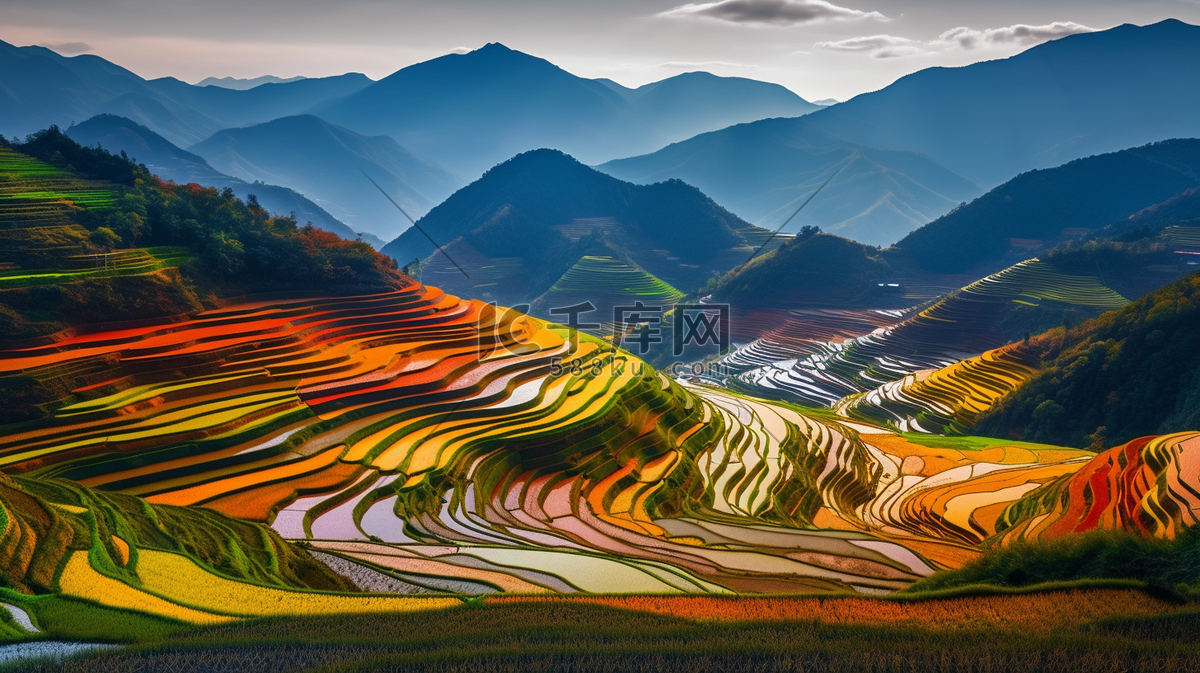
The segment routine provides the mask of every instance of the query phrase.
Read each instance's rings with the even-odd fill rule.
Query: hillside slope
[[[1165,141],[1075,160],[1055,168],[1031,171],[1021,174],[966,205],[909,234],[895,246],[917,267],[937,273],[960,273],[980,270],[1033,250],[1045,250],[1060,242],[1079,238],[1200,185],[1200,139]]]
[[[989,435],[1019,437],[1071,446],[1110,446],[1142,436],[1200,427],[1200,295],[1200,274],[1194,274],[1124,307],[1069,330],[1058,329],[1039,336],[1034,342],[1043,363],[1035,376],[979,419],[972,431]]]
[[[1166,141],[1073,161],[1057,168],[1030,171],[1015,178],[909,234],[893,247],[879,251],[848,240],[835,245],[824,236],[809,240],[802,237],[778,250],[766,253],[738,273],[721,278],[713,297],[740,306],[824,306],[827,298],[836,298],[843,308],[868,302],[871,308],[906,306],[928,297],[929,287],[948,291],[1033,256],[1044,255],[1065,244],[1114,239],[1130,240],[1158,236],[1163,228],[1198,216],[1189,191],[1200,185],[1200,139]],[[1137,296],[1178,278],[1156,273],[1148,275],[1149,286],[1130,276],[1127,289]],[[1103,275],[1131,276],[1129,259],[1113,259],[1101,266]],[[1135,263],[1136,268],[1173,262],[1167,257]],[[1083,273],[1098,272],[1091,257]]]
[[[241,202],[229,191],[160,182],[144,168],[105,151],[83,147],[53,127],[12,148],[0,147],[0,340],[38,339],[80,324],[160,318],[187,313],[216,304],[218,297],[301,290],[338,293],[386,290],[403,281],[393,262],[361,242],[348,241],[285,217],[274,217],[258,204]]]

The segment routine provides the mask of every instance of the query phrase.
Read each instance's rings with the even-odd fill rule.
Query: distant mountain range
[[[371,83],[364,75],[354,73],[333,77],[306,79],[288,83],[262,85],[245,91],[209,86],[195,86],[173,78],[148,80],[95,55],[64,57],[51,50],[38,46],[17,47],[0,41],[0,134],[22,136],[55,124],[64,128],[102,113],[121,115],[145,126],[182,148],[200,141],[225,128],[263,122],[303,112],[329,99],[343,97]]]
[[[713,297],[745,309],[840,305],[907,306],[941,291],[947,291],[1031,257],[1039,256],[1062,244],[1102,233],[1112,237],[1142,226],[1147,236],[1166,226],[1200,214],[1195,204],[1195,188],[1200,186],[1200,139],[1166,141],[1113,153],[1076,160],[1059,167],[1025,173],[908,235],[892,248],[881,251],[826,235],[797,239],[760,257],[739,273],[726,275],[715,288]],[[1106,277],[1107,283],[1128,296],[1138,296],[1163,284],[1156,279]]]
[[[242,90],[247,90],[263,84],[275,84],[288,83],[306,79],[303,75],[289,78],[281,78],[269,75],[265,75],[255,78],[209,77],[197,83],[196,86],[215,86],[229,89]]]
[[[794,225],[813,223],[864,242],[882,244],[898,241],[905,225],[914,229],[922,220],[946,212],[956,202],[978,194],[906,169],[922,163],[938,165],[961,177],[958,184],[990,188],[1022,172],[1163,139],[1200,136],[1200,27],[1171,20],[1144,27],[1125,25],[1105,31],[1070,36],[1034,47],[1014,57],[955,68],[930,68],[902,78],[887,87],[797,119],[759,121],[699,136],[648,155],[603,164],[600,169],[622,178],[643,183],[677,176],[753,222],[772,228],[789,216],[797,199],[806,197],[853,147],[881,148],[929,157],[903,166],[880,162],[889,171],[869,186],[837,185],[851,176],[840,176]],[[838,197],[860,204],[858,208],[838,208]]]
[[[142,124],[179,146],[190,146],[223,129],[266,122],[284,116],[312,113],[366,135],[389,135],[419,156],[470,179],[522,150],[553,146],[593,162],[650,151],[697,133],[766,117],[802,115],[820,108],[779,85],[746,79],[718,77],[707,73],[688,73],[631,90],[613,82],[580,78],[546,61],[494,43],[467,54],[452,54],[404,68],[376,84],[359,73],[323,78],[231,80],[210,78],[194,86],[170,77],[148,81],[95,55],[65,57],[43,47],[17,47],[0,41],[0,134],[23,135],[56,123],[64,127],[100,113],[119,114]]]
[[[68,136],[85,146],[100,146],[114,153],[126,152],[128,156],[146,165],[150,171],[161,178],[181,184],[193,183],[220,189],[231,188],[238,197],[245,200],[253,193],[259,203],[270,212],[283,215],[293,213],[301,225],[310,222],[317,227],[351,240],[360,234],[307,198],[291,189],[271,184],[254,183],[230,176],[213,168],[201,157],[178,147],[142,125],[122,117],[107,114],[98,116],[65,130]],[[368,233],[363,235],[365,240],[378,248],[384,243],[376,237]]]
[[[821,109],[780,86],[746,79],[717,77],[706,73],[689,73],[631,90],[610,81],[585,79],[572,74],[547,61],[494,43],[466,54],[452,54],[407,67],[350,96],[317,107],[315,113],[359,132],[390,135],[419,156],[428,158],[469,179],[519,152],[541,147],[560,149],[588,164],[645,152],[703,131],[770,116],[797,116]]]
[[[647,273],[682,291],[695,290],[711,278],[743,261],[770,233],[740,220],[694,188],[679,181],[643,186],[630,184],[599,172],[556,150],[537,150],[520,155],[494,168],[438,206],[381,251],[404,264],[423,259],[422,281],[444,289],[509,305],[534,302],[584,257],[598,258],[598,272],[590,267],[575,275],[611,280],[620,287],[612,289],[599,282],[592,288],[595,296],[636,298],[635,288],[623,285],[640,279],[657,286]],[[423,229],[446,253],[437,251],[423,234]]]
[[[244,180],[287,185],[304,194],[353,228],[390,241],[410,224],[364,175],[368,175],[414,218],[422,216],[463,184],[457,177],[414,156],[388,136],[366,137],[307,114],[282,118],[253,126],[224,130],[188,149],[219,170]]]
[[[258,126],[262,151],[274,151],[287,136],[267,122],[311,114],[362,138],[388,136],[409,154],[401,164],[435,166],[465,182],[520,152],[542,147],[558,148],[623,180],[644,183],[680,178],[753,223],[774,229],[836,169],[842,172],[789,227],[817,224],[825,231],[881,247],[894,243],[910,232],[1021,172],[1163,139],[1200,134],[1200,27],[1171,20],[1143,27],[1128,25],[1048,42],[1012,57],[958,68],[930,68],[902,78],[886,88],[823,108],[775,84],[692,72],[631,90],[611,80],[579,78],[547,61],[497,44],[412,65],[376,82],[357,74],[258,85],[246,90],[192,85],[168,77],[149,81],[96,56],[64,57],[48,49],[0,44],[0,133],[22,135],[56,122],[64,127],[104,112],[127,117],[181,147],[199,146],[212,167],[246,180],[261,179],[298,190],[356,228],[388,234],[391,224],[369,225],[355,219],[364,202],[346,187],[317,192],[311,171],[280,169],[238,148],[218,147],[239,127]],[[403,177],[388,187],[419,212],[449,193],[443,173],[431,187],[412,173],[388,171]],[[303,160],[327,157],[325,151],[312,151]],[[361,158],[358,148],[341,154]]]
[[[805,225],[817,224],[827,231],[871,245],[885,246],[981,192],[980,186],[925,156],[911,151],[880,150],[844,141],[810,125],[802,125],[795,119],[770,119],[703,134],[648,155],[604,163],[597,168],[622,179],[644,184],[674,178],[696,185],[726,207],[771,230],[783,224],[816,189],[840,169],[835,179],[787,227],[792,232]]]

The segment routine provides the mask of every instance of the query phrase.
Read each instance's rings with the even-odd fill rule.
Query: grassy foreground
[[[1167,602],[1136,589],[1092,588],[991,596],[976,595],[913,600],[842,598],[749,598],[720,600],[709,598],[704,611],[686,610],[688,618],[662,613],[667,597],[607,598],[531,600],[516,598],[468,603],[459,608],[427,613],[268,619],[200,629],[156,629],[154,636],[120,650],[88,655],[62,663],[21,665],[23,671],[327,671],[713,671],[746,670],[832,671],[1192,671],[1200,664],[1200,604]],[[871,621],[875,608],[889,620]],[[790,601],[799,609],[779,609]]]

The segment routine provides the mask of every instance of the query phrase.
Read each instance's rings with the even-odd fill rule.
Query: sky
[[[413,63],[495,42],[538,56],[583,77],[606,77],[632,87],[695,69],[780,83],[808,100],[847,98],[883,87],[904,75],[930,66],[955,66],[1010,56],[1049,38],[1128,23],[1149,24],[1171,17],[1200,25],[1200,0],[719,0],[696,2],[673,0],[551,0],[440,0],[433,2],[389,0],[0,0],[0,39],[16,45],[44,45],[69,56],[85,52],[103,57],[148,78],[171,76],[194,83],[206,77],[321,76],[360,71],[376,80]]]

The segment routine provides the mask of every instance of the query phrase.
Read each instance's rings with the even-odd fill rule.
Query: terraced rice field
[[[609,256],[584,256],[575,264],[544,294],[534,302],[533,309],[540,315],[565,322],[566,318],[549,314],[549,309],[573,306],[585,302],[590,302],[598,309],[593,313],[581,315],[581,322],[602,324],[602,328],[591,330],[596,335],[611,334],[614,306],[632,306],[639,302],[647,306],[659,306],[664,312],[684,297],[683,293],[664,281],[637,267]]]
[[[104,211],[114,207],[118,194],[108,185],[81,179],[51,165],[0,147],[0,289],[62,283],[85,278],[144,274],[179,265],[188,258],[183,249],[163,247],[121,250],[99,253],[88,252],[89,231],[77,223],[73,214],[80,210]]]
[[[1006,512],[1001,523],[1003,541],[1052,537],[1098,529],[1138,531],[1150,536],[1173,538],[1184,528],[1200,523],[1200,493],[1196,471],[1200,468],[1200,432],[1184,432],[1135,440],[1102,453],[1079,470],[1056,479],[1045,488],[1030,494]]]
[[[779,361],[746,372],[731,380],[731,386],[750,393],[796,401],[806,405],[833,407],[847,396],[865,393],[919,371],[941,369],[979,353],[1005,345],[1003,323],[1017,319],[1019,308],[1034,309],[1041,304],[1075,307],[1097,313],[1121,307],[1128,301],[1093,277],[1068,275],[1034,258],[977,281],[948,296],[896,325],[858,338],[821,343],[810,355]]]
[[[77,178],[51,165],[0,146],[0,219],[18,218],[33,222],[49,217],[59,209],[48,206],[71,206],[98,209],[110,208],[114,205],[116,193],[100,185]]]
[[[185,322],[69,336],[49,345],[0,352],[0,376],[58,377],[74,391],[49,418],[0,431],[0,463],[7,471],[73,478],[87,486],[142,496],[153,505],[195,505],[270,525],[287,538],[305,540],[324,563],[361,583],[402,594],[579,593],[705,594],[833,591],[888,592],[975,557],[1009,505],[1095,464],[1087,452],[1013,445],[959,448],[917,443],[879,427],[708,387],[681,384],[601,340],[570,335],[536,318],[461,299],[415,284],[394,293],[350,298],[265,301],[210,311]],[[289,597],[197,575],[207,571],[182,558],[142,551],[138,561],[141,585],[110,591],[82,556],[73,556],[64,590],[96,601],[111,593],[121,605],[157,614],[181,605],[189,621],[263,614],[267,607],[222,609],[205,585],[246,592],[252,605],[292,606]],[[1160,459],[1186,482],[1200,471],[1190,452],[1176,451]],[[114,540],[105,558],[130,558]],[[325,610],[301,601],[284,611]]]
[[[105,277],[144,274],[179,265],[190,257],[184,248],[155,247],[113,251],[109,253],[99,253],[71,256],[64,260],[71,267],[64,269],[44,269],[40,270],[18,269],[0,270],[0,288],[20,287],[67,282],[88,277]]]
[[[777,316],[737,315],[731,320],[735,330],[744,330],[750,334],[758,335],[720,360],[732,373],[741,373],[782,361],[806,357],[820,351],[823,343],[856,338],[896,324],[910,312],[893,310],[803,310],[785,312]]]
[[[891,425],[904,432],[922,432],[940,434],[963,434],[979,415],[1034,375],[1037,364],[1020,343],[991,350],[979,356],[965,359],[939,370],[923,370],[907,375],[902,379],[884,384],[866,393],[849,397],[841,401],[836,408],[840,416]]]

